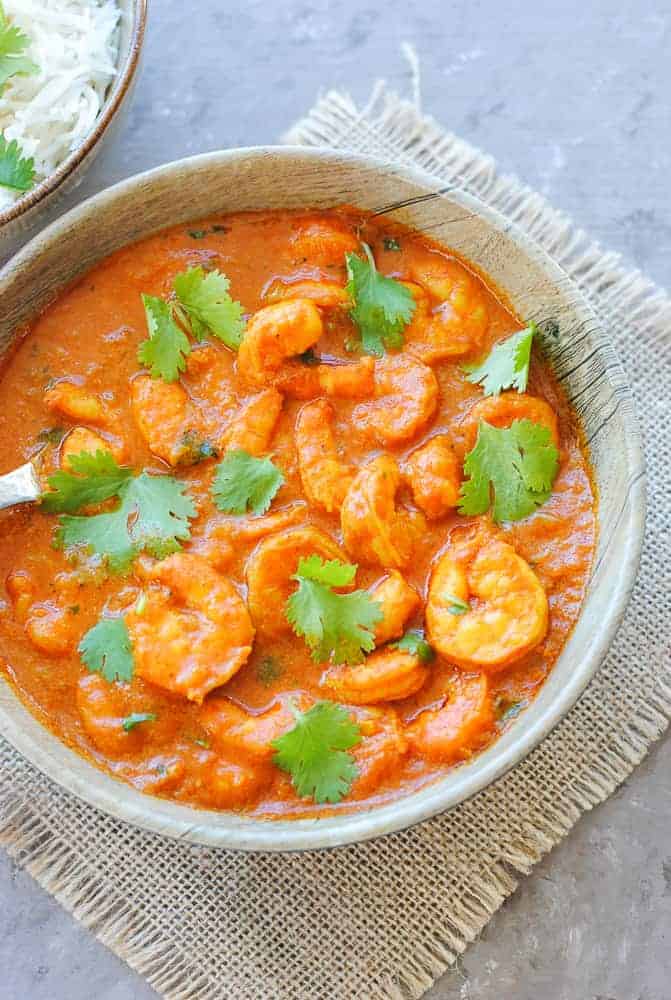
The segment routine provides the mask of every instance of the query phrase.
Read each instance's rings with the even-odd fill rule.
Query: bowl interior
[[[542,324],[544,348],[582,421],[599,497],[599,532],[594,566],[581,616],[555,667],[536,699],[493,746],[435,783],[396,802],[358,813],[317,820],[259,821],[237,815],[199,810],[143,795],[104,774],[63,745],[30,715],[4,680],[0,680],[0,731],[27,757],[66,788],[116,816],[152,830],[199,843],[251,850],[289,850],[335,846],[392,832],[439,813],[479,791],[523,758],[571,707],[602,660],[622,616],[637,570],[644,520],[643,464],[631,396],[605,331],[565,273],[506,220],[460,190],[437,189],[435,180],[423,173],[341,153],[284,148],[262,148],[204,155],[151,171],[111,188],[69,213],[34,240],[0,272],[3,309],[0,319],[0,353],[9,347],[18,329],[55,297],[60,289],[113,250],[162,228],[215,213],[266,208],[326,207],[346,202],[377,211],[428,234],[472,260],[506,292],[518,314]]]

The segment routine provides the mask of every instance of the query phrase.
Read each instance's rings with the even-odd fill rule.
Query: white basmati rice
[[[31,44],[24,54],[39,66],[39,73],[32,76],[15,76],[9,80],[0,96],[0,130],[9,142],[16,138],[25,156],[34,157],[37,183],[49,176],[90,132],[100,111],[110,84],[117,72],[119,8],[115,0],[1,0],[6,17],[30,38]],[[0,186],[0,212],[19,198],[20,193]]]

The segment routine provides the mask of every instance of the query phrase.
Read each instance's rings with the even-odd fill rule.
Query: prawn
[[[140,601],[125,616],[133,647],[137,674],[151,683],[198,703],[213,689],[225,683],[241,668],[251,653],[254,631],[247,608],[231,582],[212,568],[207,561],[193,554],[178,552],[159,562],[138,561],[137,572],[146,582],[144,605]]]
[[[375,399],[359,404],[354,410],[353,421],[371,432],[382,445],[394,445],[410,440],[426,427],[433,416],[438,405],[439,387],[433,371],[418,359],[405,354],[388,356],[375,362]]]
[[[291,632],[291,627],[285,613],[286,604],[295,586],[292,577],[296,572],[300,558],[316,555],[323,559],[345,561],[343,552],[330,536],[313,526],[292,528],[280,534],[273,534],[261,541],[249,557],[246,570],[248,590],[248,603],[253,622],[258,630],[268,636],[277,637]]]
[[[474,404],[461,420],[460,427],[463,437],[465,452],[470,451],[475,445],[480,421],[485,422],[497,428],[507,428],[516,420],[526,419],[547,427],[555,445],[559,447],[558,419],[555,413],[545,400],[526,393],[519,393],[515,391],[508,391],[496,396],[484,397]]]
[[[369,592],[372,600],[379,604],[382,612],[382,618],[374,628],[375,645],[380,645],[402,636],[406,622],[417,609],[421,603],[420,597],[414,588],[408,584],[397,570],[392,570],[389,575],[372,587]]]
[[[79,423],[92,424],[96,426],[110,426],[114,423],[113,416],[107,406],[103,401],[80,386],[68,381],[60,381],[47,390],[44,396],[44,402],[49,410]]]
[[[191,550],[205,558],[216,568],[220,570],[226,569],[234,560],[240,545],[254,543],[267,536],[293,526],[306,517],[307,505],[302,501],[297,501],[268,515],[216,518],[208,522],[204,536],[198,539],[192,539]]]
[[[291,237],[291,244],[296,260],[320,267],[345,266],[345,253],[358,251],[360,244],[354,233],[334,220],[326,221],[322,219],[307,219]]]
[[[289,697],[279,700],[261,714],[251,714],[228,699],[220,697],[209,699],[201,711],[200,722],[209,737],[213,747],[217,752],[238,759],[242,757],[253,763],[270,763],[275,752],[272,742],[294,727],[297,719],[289,706]],[[309,706],[309,699],[304,695],[299,695],[292,699],[299,710],[306,711]]]
[[[483,290],[477,278],[458,261],[449,259],[434,251],[427,251],[415,259],[411,266],[412,278],[428,292],[432,299],[438,303],[427,316],[423,310],[417,322],[406,330],[405,341],[416,354],[428,363],[459,357],[474,353],[481,349],[489,324],[489,319]]]
[[[342,284],[337,283],[332,280],[326,281],[300,276],[296,279],[283,278],[273,280],[263,293],[264,298],[271,300],[302,298],[311,300],[319,307],[325,309],[343,307],[347,307],[351,304],[349,295]]]
[[[430,580],[426,611],[427,638],[440,654],[460,667],[494,673],[518,660],[542,641],[548,629],[548,603],[546,594],[535,573],[509,543],[477,529],[458,541],[450,541],[434,567]]]
[[[114,443],[110,442],[98,434],[84,427],[79,426],[72,429],[63,440],[60,446],[59,458],[60,466],[67,471],[72,471],[71,461],[73,456],[77,456],[83,453],[94,454],[101,452],[112,455],[118,463],[123,459],[123,449]]]
[[[267,452],[281,414],[283,398],[276,388],[269,388],[261,391],[246,402],[229,425],[224,435],[222,445],[229,450],[243,450],[256,458]]]
[[[101,752],[116,755],[123,755],[136,752],[143,746],[150,732],[153,744],[157,739],[157,726],[162,728],[161,736],[172,735],[175,725],[165,712],[166,718],[154,719],[150,731],[140,724],[129,731],[123,729],[123,720],[136,711],[154,707],[150,696],[142,689],[138,690],[135,685],[111,683],[96,673],[85,673],[79,678],[76,694],[76,703],[83,726],[89,738]]]
[[[405,467],[405,477],[412,491],[415,502],[428,518],[437,519],[445,516],[452,509],[458,506],[460,501],[461,467],[447,435],[436,435],[409,455]]]
[[[358,773],[350,792],[351,798],[364,798],[372,794],[383,782],[397,774],[409,747],[397,714],[392,708],[368,707],[352,707],[351,713],[359,727],[362,740],[350,751],[354,757]]]
[[[17,620],[23,622],[28,639],[37,651],[53,657],[60,657],[69,654],[73,649],[76,637],[73,616],[68,610],[51,601],[35,602],[35,585],[32,576],[24,570],[13,570],[6,579],[6,587],[13,604]]]
[[[406,735],[412,748],[422,756],[438,762],[452,763],[471,756],[473,752],[482,748],[493,734],[495,727],[495,719],[488,679],[484,674],[456,678],[449,698],[442,707],[423,711],[406,729]]]
[[[359,562],[377,564],[390,568],[402,568],[409,563],[417,534],[423,526],[422,516],[397,507],[395,502],[396,494],[401,484],[401,475],[397,462],[390,455],[380,455],[361,468],[349,487],[341,509],[341,526],[346,550]]]
[[[339,665],[329,669],[324,673],[321,683],[333,691],[337,697],[350,704],[368,704],[384,701],[392,701],[404,699],[416,693],[425,683],[429,675],[429,669],[418,656],[406,651],[390,648],[384,648],[376,651],[367,656],[363,663],[352,666]]]
[[[141,435],[150,451],[173,467],[192,460],[194,440],[203,440],[204,434],[187,393],[179,383],[167,383],[142,374],[131,381],[131,404],[133,416]]]
[[[337,454],[333,433],[334,410],[326,400],[318,399],[303,406],[298,414],[295,431],[295,437],[300,475],[304,491],[309,501],[329,513],[339,512],[348,489],[355,475],[354,467],[343,462]]]

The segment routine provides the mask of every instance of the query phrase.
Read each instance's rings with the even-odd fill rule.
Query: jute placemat
[[[494,161],[421,116],[414,106],[380,90],[362,111],[342,94],[330,93],[289,135],[292,142],[340,147],[421,165],[444,183],[457,182],[524,228],[573,276],[611,332],[635,390],[647,445],[651,506],[640,578],[625,621],[607,661],[575,709],[526,761],[494,786],[440,819],[375,842],[330,852],[287,856],[237,854],[187,846],[128,828],[59,790],[0,739],[0,842],[37,880],[105,943],[143,975],[164,997],[199,1000],[418,998],[469,943],[539,858],[565,836],[582,812],[605,799],[631,771],[666,726],[671,712],[670,658],[667,631],[671,613],[671,458],[666,411],[671,388],[671,301],[640,274],[623,270],[614,254],[604,252],[543,200],[516,180],[498,176]]]

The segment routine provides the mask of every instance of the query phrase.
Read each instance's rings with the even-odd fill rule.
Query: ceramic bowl
[[[35,720],[5,681],[0,681],[0,732],[27,758],[65,788],[114,816],[152,831],[202,844],[249,850],[290,850],[331,847],[376,837],[433,817],[480,791],[523,759],[571,708],[603,660],[622,617],[637,569],[644,525],[644,467],[631,396],[607,333],[565,273],[508,221],[461,190],[440,187],[431,175],[339,152],[283,148],[256,148],[214,153],[183,160],[124,181],[74,209],[33,240],[0,273],[0,352],[7,350],[16,331],[72,280],[116,249],[167,226],[217,213],[265,208],[327,207],[346,202],[387,214],[395,220],[421,230],[475,262],[507,293],[517,313],[545,326],[544,349],[581,418],[599,497],[597,552],[581,616],[550,676],[536,698],[494,745],[433,784],[390,804],[317,820],[274,821],[197,809],[144,795],[99,770],[61,743]]]
[[[121,13],[118,60],[118,72],[112,83],[100,113],[89,136],[61,164],[56,171],[21,197],[10,207],[0,212],[0,261],[5,259],[41,225],[53,218],[60,199],[80,182],[97,154],[123,121],[124,112],[128,109],[136,78],[146,23],[146,0],[118,0]]]

